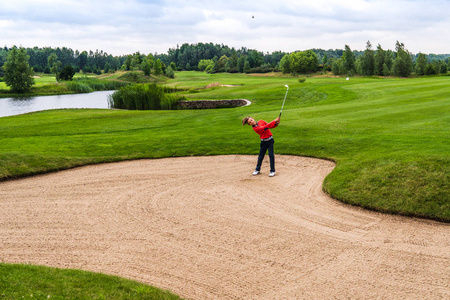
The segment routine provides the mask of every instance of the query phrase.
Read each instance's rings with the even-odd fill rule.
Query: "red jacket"
[[[253,126],[253,130],[258,134],[259,134],[261,139],[265,139],[271,137],[272,135],[271,130],[270,132],[269,128],[273,128],[277,127],[277,125],[274,120],[273,122],[268,123],[263,120],[259,120],[256,125]]]

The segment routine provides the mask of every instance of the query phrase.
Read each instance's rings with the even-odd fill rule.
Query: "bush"
[[[266,73],[273,72],[274,70],[274,68],[267,64],[263,64],[265,65],[261,65],[261,66],[249,69],[248,73]]]
[[[75,71],[72,65],[68,64],[69,65],[65,65],[62,70],[59,74],[59,78],[62,80],[71,81],[74,75],[75,75]]]
[[[165,76],[169,78],[174,78],[175,76],[173,69],[170,67],[168,67],[165,72]]]
[[[167,93],[165,90],[171,90],[171,88],[161,87],[154,84],[135,84],[137,85],[132,85],[121,88],[108,97],[109,101],[110,107],[119,109],[140,110],[176,109],[179,101],[184,99],[184,97]]]
[[[306,80],[306,78],[299,78],[298,81],[300,83],[304,83]]]
[[[83,73],[87,74],[85,73],[91,73],[92,71],[91,67],[87,65],[85,65],[82,69]]]

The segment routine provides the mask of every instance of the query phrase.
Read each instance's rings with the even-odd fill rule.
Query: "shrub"
[[[168,67],[165,72],[165,76],[169,78],[174,78],[175,76],[173,69],[170,67]]]
[[[167,93],[165,90],[171,90],[171,88],[161,87],[154,84],[135,84],[137,85],[132,85],[121,88],[108,97],[109,101],[110,107],[119,109],[140,110],[176,109],[180,100],[184,99],[184,97]]]
[[[74,75],[75,75],[75,71],[72,65],[68,64],[69,65],[65,65],[62,70],[59,74],[59,78],[62,80],[70,81],[72,80]]]
[[[306,78],[299,78],[298,81],[300,83],[304,83],[306,80]]]

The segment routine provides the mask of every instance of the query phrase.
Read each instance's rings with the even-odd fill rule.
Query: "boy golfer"
[[[253,175],[257,175],[260,173],[261,165],[265,155],[266,151],[268,150],[270,161],[270,172],[269,177],[275,176],[275,160],[274,153],[273,149],[274,141],[271,131],[268,129],[277,127],[280,122],[280,117],[276,118],[276,119],[269,123],[268,123],[263,120],[259,120],[257,123],[252,117],[247,117],[243,119],[242,124],[243,125],[247,124],[251,126],[256,133],[260,135],[261,142],[260,146],[260,150],[256,167],[255,172],[254,170]]]

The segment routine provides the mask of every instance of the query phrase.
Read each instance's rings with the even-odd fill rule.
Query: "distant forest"
[[[163,74],[166,69],[170,67],[174,70],[199,70],[211,73],[222,72],[229,72],[262,73],[276,71],[281,71],[285,73],[308,73],[322,71],[332,71],[335,75],[351,74],[370,75],[390,75],[391,71],[379,74],[375,70],[368,74],[365,69],[366,57],[369,64],[372,56],[376,59],[376,55],[381,51],[393,64],[400,48],[408,54],[412,62],[411,71],[421,75],[446,73],[450,67],[449,62],[450,54],[412,54],[407,51],[403,44],[397,43],[395,51],[383,50],[379,44],[375,51],[368,41],[366,50],[362,51],[352,50],[346,45],[345,49],[310,49],[306,51],[287,52],[277,51],[270,53],[247,48],[235,49],[222,44],[204,43],[188,44],[186,43],[169,49],[166,54],[142,54],[138,52],[128,55],[114,56],[101,50],[79,51],[64,47],[60,48],[43,47],[25,48],[26,52],[29,57],[29,64],[36,72],[53,73],[52,68],[56,66],[60,69],[67,65],[71,65],[76,71],[99,74],[119,70],[150,70],[146,73],[154,73],[156,65],[161,65]],[[7,59],[8,53],[11,48],[6,47],[0,48],[0,77],[3,76],[1,68]],[[312,67],[306,69],[296,66],[302,63],[302,59],[309,59]],[[421,65],[421,71],[415,67],[418,60]],[[346,69],[350,59],[354,65]]]

